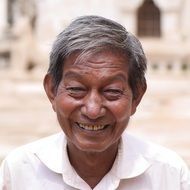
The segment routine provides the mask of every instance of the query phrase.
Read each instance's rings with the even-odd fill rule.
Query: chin
[[[96,141],[97,142],[83,142],[85,141],[81,142],[75,143],[75,147],[76,146],[78,150],[85,152],[94,153],[100,153],[105,151],[111,147],[115,144],[118,144],[116,143],[113,144],[109,142],[105,142],[105,141],[100,143]]]

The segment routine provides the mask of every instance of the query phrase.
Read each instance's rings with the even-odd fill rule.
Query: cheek
[[[80,102],[76,101],[76,100],[74,101],[70,96],[62,94],[62,95],[57,96],[55,100],[55,111],[59,117],[61,117],[62,121],[64,119],[69,119],[69,118],[71,115],[73,111],[77,109],[78,106],[79,108]]]
[[[131,115],[131,111],[132,105],[131,101],[121,100],[117,102],[112,102],[111,106],[110,104],[109,107],[110,109],[115,118],[116,118],[117,122],[128,121],[128,120]]]

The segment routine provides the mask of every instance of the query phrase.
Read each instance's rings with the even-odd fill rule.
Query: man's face
[[[63,76],[58,88],[57,93],[52,102],[53,107],[57,115],[58,120],[69,142],[80,150],[92,152],[100,152],[118,143],[119,140],[128,123],[130,117],[135,111],[136,105],[133,99],[131,88],[129,87],[128,80],[128,69],[126,59],[119,53],[114,53],[110,51],[104,51],[89,57],[81,62],[76,62],[76,55],[71,55],[66,59],[63,70]]]

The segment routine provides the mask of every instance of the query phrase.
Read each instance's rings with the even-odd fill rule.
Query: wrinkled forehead
[[[128,64],[126,58],[118,52],[106,51],[100,51],[102,52],[97,52],[92,54],[88,54],[87,56],[83,54],[82,57],[80,53],[71,55],[68,57],[64,64],[63,73],[63,79],[66,80],[76,79],[81,81],[82,80],[94,82],[103,84],[104,82],[117,81],[124,81],[124,83],[128,81]],[[77,57],[81,56],[79,59]]]
[[[117,61],[124,63],[127,67],[128,63],[128,55],[124,51],[114,48],[96,48],[98,49],[93,49],[85,51],[76,51],[72,53],[68,56],[66,57],[65,62],[69,62],[68,61],[74,65],[79,66],[79,65],[83,65],[88,62],[93,60],[98,63],[97,58],[103,57],[101,58],[104,59],[104,58],[110,61],[110,63],[113,63],[114,61],[119,62]]]
[[[69,75],[68,74],[68,73],[72,73],[72,77],[74,72],[75,73],[74,77],[76,74],[81,76],[98,76],[101,80],[111,78],[116,75],[120,76],[122,75],[126,80],[128,77],[128,62],[126,56],[121,53],[122,52],[116,51],[105,50],[103,51],[97,51],[92,53],[92,52],[87,53],[87,54],[79,52],[72,54],[66,59],[64,64],[63,73],[64,78]]]

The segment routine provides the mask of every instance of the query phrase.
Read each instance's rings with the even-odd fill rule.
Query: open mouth
[[[100,125],[102,124],[98,125],[93,125],[89,124],[91,125],[81,123],[77,123],[78,126],[82,129],[90,131],[96,131],[103,130],[109,126],[111,126],[109,124],[105,125]]]

